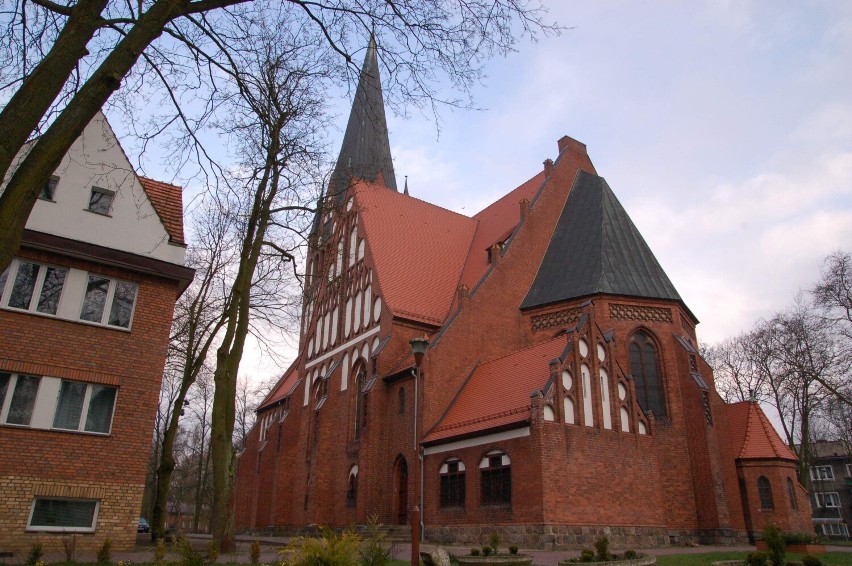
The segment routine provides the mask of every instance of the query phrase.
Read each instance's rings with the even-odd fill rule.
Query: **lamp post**
[[[423,464],[419,445],[418,428],[419,384],[421,373],[421,366],[428,344],[428,340],[425,335],[411,340],[410,344],[415,363],[414,418],[414,447],[417,466],[415,477],[414,504],[411,515],[411,566],[418,566],[420,561],[419,550],[421,535],[421,526],[420,511],[422,484]]]

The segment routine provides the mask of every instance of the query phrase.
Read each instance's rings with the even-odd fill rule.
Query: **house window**
[[[39,198],[43,200],[53,201],[54,199],[55,191],[59,181],[59,177],[54,175],[48,180],[42,189]]]
[[[117,390],[116,388],[104,385],[62,380],[53,421],[53,428],[106,434],[110,432]]]
[[[833,470],[831,465],[825,465],[823,466],[815,466],[811,467],[810,472],[810,476],[812,480],[816,481],[833,480],[834,478]]]
[[[56,315],[67,272],[64,268],[48,266],[16,259],[8,270],[0,276],[0,304],[17,309],[45,314]],[[11,288],[4,294],[7,279],[12,279]]]
[[[33,412],[41,378],[36,376],[0,373],[0,423],[25,426],[29,426]]]
[[[852,464],[847,464],[845,465],[846,471],[846,477],[848,478],[852,478]],[[2,287],[2,282],[0,282],[0,287]]]
[[[815,496],[816,506],[819,508],[840,508],[840,500],[838,492],[832,492],[820,493],[818,492],[814,494]]]
[[[116,192],[98,187],[92,187],[88,206],[88,210],[95,213],[105,215],[109,215],[115,193]]]
[[[348,484],[346,495],[346,503],[347,507],[355,507],[357,502],[357,484],[358,468],[357,465],[351,468],[349,473]]]
[[[132,316],[138,289],[138,285],[134,283],[112,279],[94,274],[89,274],[84,300],[80,315],[81,320],[125,328],[129,328]]]
[[[498,450],[487,453],[480,463],[480,469],[481,505],[511,505],[511,464],[508,455]]]
[[[464,507],[465,503],[465,466],[459,459],[450,459],[444,462],[440,470],[440,508]]]
[[[833,536],[847,538],[849,537],[847,525],[842,523],[825,523],[821,525],[823,534],[829,536]]]
[[[771,486],[769,480],[764,476],[760,476],[757,481],[758,492],[761,508],[768,510],[774,509],[774,504]]]
[[[635,381],[637,400],[643,411],[647,412],[651,411],[657,418],[666,416],[666,412],[663,392],[660,375],[658,369],[658,355],[656,346],[650,336],[645,331],[639,331],[632,336],[629,347],[629,356],[631,373]]]
[[[405,395],[405,391],[404,387],[400,387],[398,395],[398,400],[399,406],[398,410],[399,414],[405,414],[405,401],[406,403]]]
[[[27,530],[74,532],[94,532],[97,519],[98,507],[98,500],[92,500],[46,498],[36,498],[33,503]]]
[[[790,502],[790,504],[793,510],[797,510],[798,509],[794,483],[791,478],[787,478],[786,483],[787,481],[788,495]]]

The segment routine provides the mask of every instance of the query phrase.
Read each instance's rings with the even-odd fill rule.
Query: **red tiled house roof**
[[[737,459],[779,459],[796,461],[797,457],[783,441],[762,410],[756,402],[745,401],[726,406],[729,422],[730,438]]]
[[[375,271],[385,302],[395,316],[438,326],[447,318],[459,282],[459,278],[476,228],[475,222],[469,218],[409,196],[388,189],[382,184],[360,181],[355,186],[355,198],[361,217],[367,242],[375,267]]]
[[[550,376],[549,362],[559,356],[566,346],[565,335],[482,364],[475,369],[445,414],[423,441],[428,442],[475,433],[516,423],[523,423],[529,419],[531,393],[544,387]]]
[[[299,379],[299,374],[298,370],[300,358],[297,358],[284,373],[274,388],[260,404],[257,409],[258,412],[276,403],[291,394]]]
[[[139,181],[148,195],[153,206],[168,234],[172,243],[184,244],[182,196],[182,187],[139,176]]]

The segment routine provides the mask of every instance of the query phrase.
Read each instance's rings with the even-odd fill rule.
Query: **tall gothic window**
[[[346,503],[347,507],[355,507],[357,502],[357,486],[358,466],[356,465],[350,469],[348,481],[348,485],[346,495]]]
[[[355,440],[360,439],[363,430],[366,426],[368,421],[368,393],[363,390],[367,381],[367,374],[366,365],[361,361],[356,365],[355,396]]]
[[[786,481],[788,490],[788,495],[790,502],[790,504],[793,510],[798,510],[797,499],[796,500],[795,488],[794,484],[791,478],[788,477]]]
[[[465,466],[458,458],[452,458],[444,462],[440,470],[440,508],[459,507],[464,507],[465,503]]]
[[[652,411],[655,417],[662,417],[666,416],[665,402],[659,367],[657,348],[650,336],[645,331],[639,331],[631,337],[629,349],[630,370],[635,382],[637,401],[644,412]]]
[[[760,476],[757,481],[758,492],[761,508],[769,510],[774,508],[774,503],[770,481],[764,476]]]
[[[482,460],[480,464],[480,471],[481,505],[506,505],[511,504],[511,464],[508,455],[500,451],[490,451]]]

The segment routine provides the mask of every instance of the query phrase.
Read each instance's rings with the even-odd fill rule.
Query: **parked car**
[[[146,519],[144,518],[139,518],[138,523],[138,527],[137,532],[140,533],[146,533],[150,532],[150,526]]]

